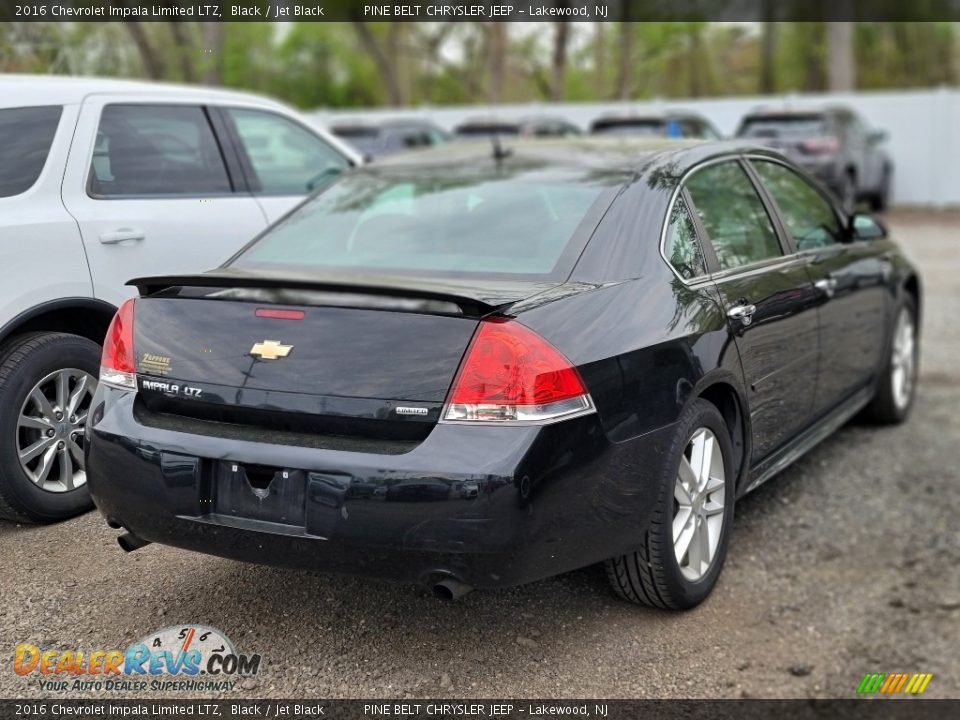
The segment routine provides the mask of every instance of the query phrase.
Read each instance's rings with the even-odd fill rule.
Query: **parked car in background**
[[[577,137],[583,134],[581,129],[565,119],[552,116],[538,115],[521,118],[518,122],[520,136],[526,138],[554,138]]]
[[[648,115],[622,114],[601,116],[591,123],[590,133],[594,135],[619,135],[718,140],[721,136],[715,127],[705,118],[695,113],[676,112],[662,115]]]
[[[432,122],[418,119],[398,119],[384,121],[376,124],[356,121],[352,122],[348,121],[334,123],[330,127],[331,132],[366,157],[371,158],[405,151],[428,148],[451,140],[450,134]]]
[[[520,129],[518,122],[501,120],[493,118],[474,118],[465,121],[453,128],[453,135],[456,140],[488,139],[495,136],[500,137],[519,137]]]
[[[497,137],[540,138],[552,138],[573,137],[581,135],[582,131],[576,126],[564,119],[550,116],[532,116],[513,121],[507,121],[490,118],[477,118],[466,121],[455,127],[454,134],[457,139],[462,140]]]
[[[830,187],[840,198],[845,207],[852,209],[857,202],[866,201],[874,211],[882,210],[888,207],[893,174],[892,160],[882,146],[887,137],[883,130],[872,129],[852,110],[846,107],[836,106],[813,110],[792,110],[774,109],[760,110],[743,117],[736,136],[764,143],[783,152],[795,162]]]
[[[872,216],[848,216],[820,186],[778,153],[753,144],[589,139],[514,143],[508,155],[482,143],[460,143],[394,159],[342,176],[253,241],[225,265],[207,273],[139,278],[139,296],[120,307],[108,336],[86,451],[92,497],[127,551],[154,542],[259,563],[374,576],[424,584],[442,596],[523,583],[602,562],[615,592],[629,601],[671,609],[691,608],[708,596],[722,570],[737,499],[771,478],[863,409],[879,422],[900,423],[910,412],[916,386],[921,289],[917,271]],[[782,551],[803,558],[805,547]]]
[[[84,78],[0,76],[0,375],[0,517],[18,521],[50,521],[68,517],[90,507],[84,472],[84,433],[97,381],[101,344],[115,310],[132,292],[124,284],[130,277],[161,268],[174,273],[219,264],[311,192],[362,159],[357,153],[283,105],[252,95],[199,88]]]

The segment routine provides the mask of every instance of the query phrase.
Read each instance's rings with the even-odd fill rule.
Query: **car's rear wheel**
[[[851,171],[847,171],[842,176],[838,190],[838,194],[840,198],[843,209],[846,213],[851,214],[856,210],[858,199],[858,191],[855,173]]]
[[[895,315],[892,340],[884,371],[879,381],[874,398],[865,411],[866,416],[873,421],[886,424],[894,424],[902,422],[908,417],[914,401],[919,363],[919,352],[916,307],[914,299],[906,294]]]
[[[23,522],[48,522],[65,519],[90,509],[91,501],[86,486],[83,451],[84,431],[97,383],[101,347],[86,338],[62,333],[36,333],[17,337],[0,352],[0,518]]]
[[[886,210],[889,205],[889,198],[892,181],[892,171],[887,167],[884,171],[880,184],[876,192],[871,195],[869,199],[871,210],[875,212],[881,212]]]
[[[732,444],[724,419],[713,403],[698,399],[688,409],[680,420],[674,440],[671,445],[666,475],[661,478],[659,497],[648,527],[644,533],[637,551],[607,561],[606,570],[613,589],[621,597],[632,602],[668,609],[686,609],[701,603],[715,586],[724,562],[733,511],[735,484]]]

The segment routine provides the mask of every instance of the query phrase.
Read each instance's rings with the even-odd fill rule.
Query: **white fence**
[[[817,95],[764,96],[670,101],[453,106],[436,108],[318,111],[310,115],[323,125],[337,118],[361,118],[372,120],[400,117],[427,117],[448,130],[467,117],[488,116],[510,119],[536,114],[561,116],[585,129],[595,117],[605,113],[634,111],[640,113],[670,109],[688,109],[698,112],[711,120],[723,134],[733,134],[741,116],[759,106],[789,103],[793,107],[804,107],[827,103],[841,103],[855,108],[871,126],[889,131],[889,139],[885,146],[895,165],[893,196],[894,203],[941,208],[960,205],[960,91],[952,89],[935,90]]]

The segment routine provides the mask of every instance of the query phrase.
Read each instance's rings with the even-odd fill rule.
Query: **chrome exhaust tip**
[[[451,577],[447,578],[435,583],[432,588],[433,594],[438,599],[449,601],[457,600],[472,591],[473,587]]]
[[[151,541],[145,540],[129,532],[117,537],[118,544],[125,552],[129,553],[148,545]]]

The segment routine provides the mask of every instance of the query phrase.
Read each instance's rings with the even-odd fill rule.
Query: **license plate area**
[[[213,511],[218,514],[240,518],[303,527],[305,522],[306,477],[304,471],[258,465],[229,462],[218,462],[216,472]]]

